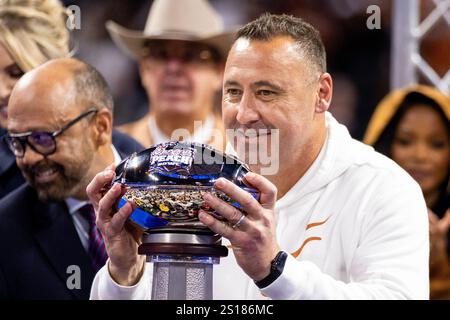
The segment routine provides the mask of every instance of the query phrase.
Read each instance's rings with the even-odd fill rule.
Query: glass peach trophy
[[[199,210],[207,211],[227,223],[220,215],[212,210],[203,200],[203,193],[209,192],[242,211],[240,204],[232,200],[225,194],[214,188],[214,182],[221,177],[229,180],[252,195],[255,199],[259,200],[259,192],[245,184],[244,177],[249,170],[246,165],[234,157],[220,152],[209,146],[195,143],[175,142],[167,142],[133,154],[121,162],[116,169],[116,182],[126,186],[126,192],[118,204],[119,209],[128,201],[136,203],[136,208],[129,218],[129,223],[145,232],[138,253],[146,256],[148,261],[153,263],[152,300],[207,300],[213,298],[213,264],[220,264],[220,257],[228,256],[228,249],[223,245],[221,236],[213,232],[200,222],[198,218]]]

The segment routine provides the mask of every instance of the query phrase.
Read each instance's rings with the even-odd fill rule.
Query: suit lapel
[[[53,202],[45,203],[39,202],[34,211],[34,234],[37,242],[61,280],[64,286],[67,286],[67,280],[74,272],[67,273],[68,267],[74,265],[79,267],[81,272],[81,289],[67,289],[75,298],[82,299],[88,299],[92,282],[95,274],[90,262],[90,259],[82,245],[73,223],[73,221],[64,202]]]

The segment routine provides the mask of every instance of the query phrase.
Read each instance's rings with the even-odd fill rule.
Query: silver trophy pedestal
[[[157,300],[211,300],[213,297],[213,265],[220,263],[220,258],[228,255],[228,249],[221,245],[221,236],[215,234],[209,230],[204,228],[194,228],[165,227],[149,230],[143,237],[143,242],[139,248],[139,254],[146,254],[148,262],[154,263],[152,290],[152,299]]]

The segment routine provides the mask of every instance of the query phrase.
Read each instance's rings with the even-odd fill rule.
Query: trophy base
[[[219,263],[221,257],[228,256],[228,249],[221,244],[221,236],[204,227],[200,228],[185,228],[178,226],[166,226],[148,230],[143,236],[143,242],[138,249],[138,253],[147,256],[147,261],[153,263],[152,299],[157,300],[208,300],[213,298],[213,265]]]
[[[138,251],[139,254],[148,256],[155,255],[178,255],[199,256],[220,257],[224,257],[228,255],[228,249],[224,246],[221,245],[221,236],[206,228],[192,228],[172,227],[170,226],[157,228],[147,231],[143,237],[143,243],[139,246]]]

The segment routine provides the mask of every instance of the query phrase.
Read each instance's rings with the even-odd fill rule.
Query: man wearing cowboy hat
[[[106,26],[114,42],[128,54],[138,60],[142,84],[147,92],[149,103],[149,112],[142,118],[134,122],[118,127],[139,141],[145,146],[181,138],[202,143],[210,144],[219,149],[224,149],[223,126],[219,115],[214,113],[214,99],[217,92],[221,87],[223,63],[233,39],[233,32],[224,32],[222,20],[206,0],[179,1],[175,0],[155,0],[150,10],[145,28],[143,32],[129,30],[111,21],[107,22]]]

